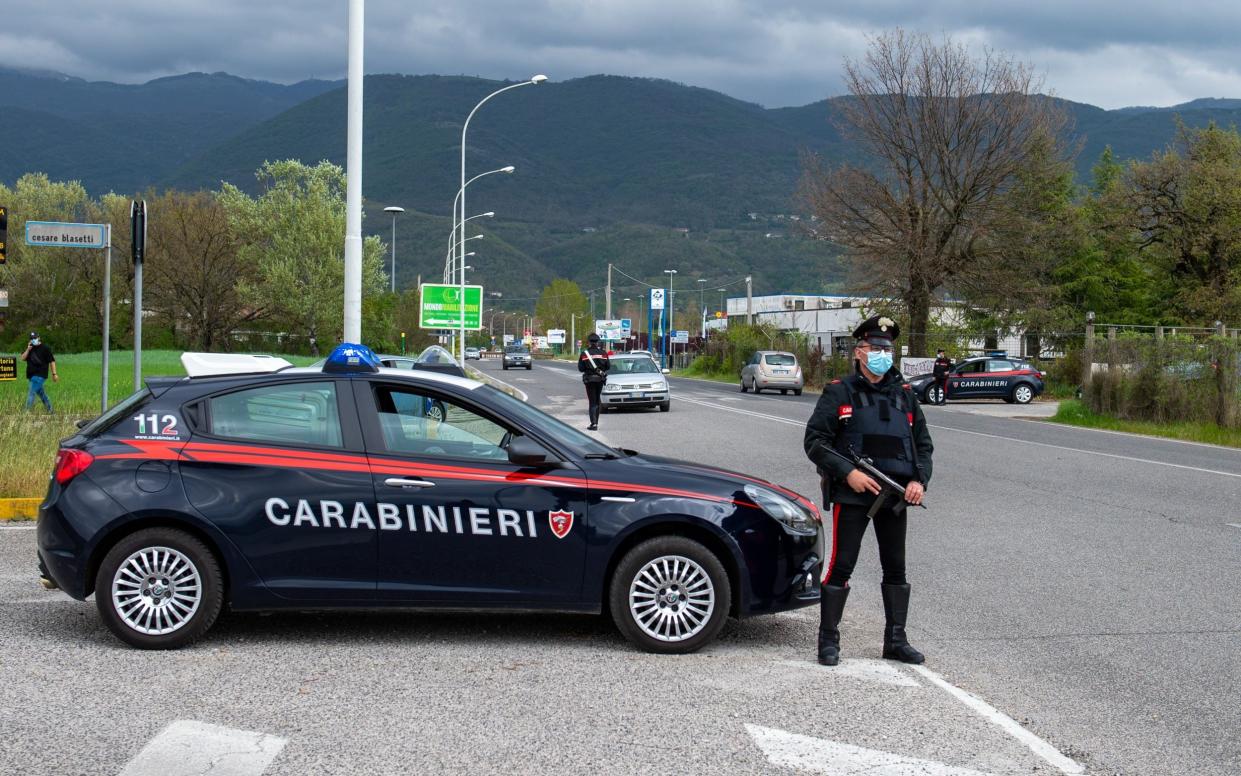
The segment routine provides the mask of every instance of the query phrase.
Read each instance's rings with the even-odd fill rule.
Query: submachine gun
[[[877,468],[871,458],[857,454],[851,446],[847,455],[831,447],[816,443],[815,447],[849,463],[875,480],[880,486],[881,490],[867,512],[867,518],[873,519],[881,507],[891,498],[895,498],[896,503],[892,508],[895,513],[899,514],[909,506],[904,497],[906,489],[893,479]],[[918,504],[921,508],[926,509],[925,504]]]

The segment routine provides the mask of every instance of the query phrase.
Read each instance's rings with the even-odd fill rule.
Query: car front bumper
[[[601,404],[608,407],[631,406],[656,406],[669,401],[670,395],[668,391],[658,391],[642,390],[640,391],[629,391],[601,394]]]

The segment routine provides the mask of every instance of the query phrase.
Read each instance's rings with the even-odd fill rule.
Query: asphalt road
[[[1071,773],[1070,757],[1091,774],[1237,774],[1241,769],[1237,691],[1241,669],[1241,527],[1234,507],[1241,488],[1241,452],[978,415],[954,406],[927,410],[936,444],[936,476],[910,536],[911,639],[929,655],[927,673],[879,661],[882,620],[874,544],[865,545],[843,627],[844,664],[833,670],[813,665],[814,609],[729,624],[719,642],[693,656],[657,657],[635,652],[602,619],[589,617],[400,614],[228,615],[204,642],[176,653],[144,653],[123,647],[103,628],[93,607],[35,585],[33,530],[0,527],[0,774],[347,773],[772,773],[965,774]],[[734,387],[674,379],[673,411],[607,414],[599,433],[614,444],[739,470],[815,495],[816,477],[801,453],[802,428],[816,397],[744,396]],[[569,367],[539,362],[532,371],[505,372],[489,360],[482,367],[516,384],[553,415],[585,426],[584,392]]]

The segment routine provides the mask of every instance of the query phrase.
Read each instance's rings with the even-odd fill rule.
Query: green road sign
[[[461,325],[461,317],[460,286],[449,284],[422,284],[421,289],[420,328],[427,329],[458,329]],[[478,330],[482,329],[481,316],[483,290],[482,286],[466,285],[465,292],[464,328],[468,330]]]

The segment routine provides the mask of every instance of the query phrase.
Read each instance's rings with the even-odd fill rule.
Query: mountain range
[[[661,282],[664,268],[679,268],[677,284],[710,289],[752,273],[757,293],[779,291],[823,292],[841,288],[845,278],[830,246],[806,239],[796,227],[794,194],[803,153],[818,153],[835,160],[857,160],[860,153],[835,127],[836,98],[792,108],[768,109],[712,91],[666,81],[601,75],[517,89],[492,101],[473,118],[468,135],[468,172],[474,174],[512,164],[517,172],[481,179],[467,190],[467,212],[496,211],[472,260],[478,282],[518,299],[530,298],[553,276],[571,277],[590,289],[601,286],[609,261],[642,281]],[[55,179],[79,179],[94,194],[162,188],[217,189],[223,180],[254,191],[254,170],[265,160],[283,158],[344,163],[346,122],[344,83],[312,80],[283,85],[217,74],[192,73],[134,85],[86,81],[59,74],[0,69],[0,110],[6,133],[0,148],[0,181],[10,184],[23,173],[40,170]],[[365,82],[364,186],[367,232],[389,238],[391,223],[381,209],[390,204],[407,208],[398,222],[398,283],[411,285],[419,274],[436,280],[442,269],[452,200],[458,186],[461,120],[481,98],[503,84],[473,77],[372,75]],[[1145,158],[1171,141],[1178,119],[1192,126],[1241,121],[1241,100],[1206,98],[1167,108],[1137,107],[1112,110],[1061,100],[1082,143],[1076,166],[1085,175],[1106,145],[1120,158]]]

